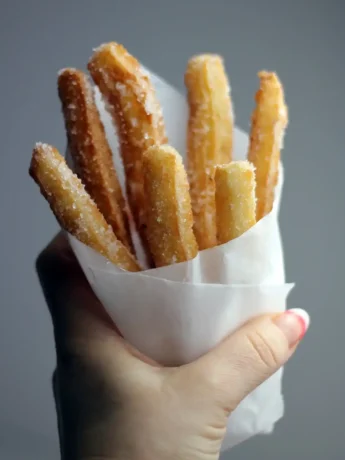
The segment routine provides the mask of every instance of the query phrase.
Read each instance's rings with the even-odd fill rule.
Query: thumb
[[[277,315],[267,315],[255,319],[247,323],[235,332],[210,352],[194,363],[200,367],[199,371],[204,372],[207,380],[212,379],[212,385],[225,408],[230,414],[245,397],[274,373],[290,358],[309,327],[309,314],[302,309],[293,309]]]

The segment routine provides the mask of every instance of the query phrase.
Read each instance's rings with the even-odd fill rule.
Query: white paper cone
[[[273,211],[242,236],[224,245],[201,252],[193,261],[137,273],[129,273],[117,268],[91,249],[69,235],[72,247],[94,291],[126,339],[142,352],[163,364],[176,365],[190,362],[208,351],[247,320],[262,313],[285,311],[287,295],[293,286],[285,283],[284,260],[278,222],[278,215],[283,179],[282,167]],[[283,416],[283,400],[281,392],[281,370],[246,398],[230,417],[226,436],[223,445],[223,451],[259,433],[271,433],[276,422]],[[185,98],[167,83],[150,73],[163,109],[169,143],[185,156],[188,109]],[[117,137],[110,118],[106,111],[96,88],[96,100],[114,156],[114,160],[122,183],[124,185],[123,169],[119,157]],[[236,128],[234,142],[234,159],[244,159],[247,152],[248,136]]]

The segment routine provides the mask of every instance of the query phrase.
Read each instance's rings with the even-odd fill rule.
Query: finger
[[[212,382],[220,397],[225,409],[230,413],[251,392],[273,374],[291,357],[307,330],[309,325],[309,316],[304,310],[294,309],[278,315],[261,317],[247,323],[210,352],[195,362],[195,366],[199,367],[199,372],[205,373],[205,379]]]
[[[70,311],[67,307],[72,299],[76,301],[82,292],[90,296],[91,301],[86,304],[94,304],[95,297],[84,275],[64,233],[60,231],[39,255],[36,262],[36,269],[43,292],[54,321],[64,317]],[[75,302],[77,306],[81,302]]]
[[[47,301],[49,308],[53,306],[69,285],[73,284],[76,277],[80,281],[83,277],[80,268],[66,237],[63,232],[59,232],[39,255],[36,261],[36,269],[42,289]]]
[[[121,333],[93,292],[74,254],[64,233],[59,232],[37,258],[36,268],[45,298],[52,317],[57,351],[59,359],[66,360],[71,354],[76,352],[76,343],[89,350],[99,351],[107,355],[106,342],[110,345],[108,349],[110,354],[114,354],[116,349],[118,354],[125,356],[129,355],[143,362],[156,366],[155,362],[142,354],[124,340]]]
[[[56,261],[65,260],[65,262],[72,263],[76,262],[76,260],[72,250],[64,233],[61,231],[55,235],[55,236],[49,243],[41,252],[37,258],[36,263],[36,267],[38,274],[40,278],[45,276],[47,270],[50,271],[55,267]]]
[[[113,334],[115,326],[94,294],[83,273],[64,233],[59,232],[37,258],[36,267],[40,283],[53,321],[55,336],[58,348],[63,340],[67,340],[72,336],[78,335],[85,336],[92,333],[98,333],[101,327],[110,329]],[[98,327],[91,327],[91,322],[96,322]]]

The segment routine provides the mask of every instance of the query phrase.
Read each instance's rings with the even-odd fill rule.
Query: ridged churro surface
[[[191,195],[194,218],[194,228],[199,248],[204,249],[216,246],[216,226],[214,184],[214,167],[218,164],[224,164],[230,162],[232,157],[233,125],[232,105],[230,95],[230,88],[221,56],[205,54],[193,57],[188,63],[185,75],[185,83],[187,88],[189,108],[188,137],[187,142],[188,162],[187,166],[191,191]]]
[[[288,122],[288,110],[285,103],[283,87],[277,75],[273,72],[262,71],[258,74],[260,82],[258,90],[255,97],[256,106],[252,114],[252,120],[248,155],[248,159],[255,166],[256,174],[256,186],[257,206],[256,217],[258,221],[272,210],[278,177],[278,171],[281,151],[285,132]]]
[[[126,205],[121,188],[113,162],[112,153],[94,100],[93,89],[86,75],[81,71],[74,69],[64,69],[59,73],[58,84],[58,90],[63,112],[69,148],[77,173],[85,187],[119,240],[133,253],[133,247],[129,227]]]
[[[187,175],[180,156],[176,150],[168,145],[150,147],[144,154],[143,162],[145,186],[148,206],[147,217],[149,244],[153,259],[157,267],[186,261],[195,257],[198,251],[195,237],[193,231],[193,220]]]
[[[256,223],[256,208],[255,185],[255,174],[253,165],[247,161],[234,161],[227,165],[217,166],[215,173],[216,195],[217,233],[218,243],[223,244],[242,235],[244,233]]]
[[[64,159],[54,147],[46,144],[39,143],[34,147],[30,168],[30,174],[39,186],[42,194],[46,199],[62,228],[74,236],[83,243],[101,254],[117,266],[128,271],[139,271],[140,267],[134,258],[127,249],[116,237],[111,228],[107,223],[94,202],[88,194],[80,180],[69,168]]]
[[[138,62],[123,46],[116,43],[108,43],[97,48],[89,62],[88,67],[94,81],[98,85],[112,117],[117,128],[126,177],[127,194],[132,212],[139,232],[145,245],[146,236],[146,204],[144,188],[142,165],[142,155],[150,146],[167,142],[162,111],[149,77]]]

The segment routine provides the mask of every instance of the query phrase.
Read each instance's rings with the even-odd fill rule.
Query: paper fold
[[[129,273],[117,268],[98,254],[69,235],[71,245],[92,288],[126,339],[142,352],[165,365],[177,365],[190,362],[208,351],[250,318],[264,313],[285,311],[287,297],[293,286],[285,283],[284,260],[278,221],[278,216],[283,180],[283,168],[281,167],[273,211],[242,236],[226,244],[202,252],[192,261],[137,273]],[[223,445],[223,451],[256,434],[272,432],[275,423],[283,414],[283,399],[281,393],[281,381],[282,371],[279,371],[244,400],[230,417],[228,429]],[[185,98],[167,83],[150,73],[163,109],[169,143],[185,157],[186,135],[188,109]],[[117,138],[109,115],[105,110],[99,94],[96,88],[96,100],[114,156],[114,161],[124,190],[124,175],[119,155]],[[244,159],[248,148],[248,136],[239,129],[234,129],[234,159]]]

